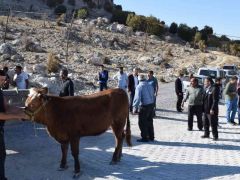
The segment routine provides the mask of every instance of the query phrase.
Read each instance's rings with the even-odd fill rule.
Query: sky
[[[158,18],[162,21],[165,21],[168,26],[173,22],[176,22],[177,24],[184,23],[191,27],[198,26],[200,30],[206,25],[211,26],[216,34],[222,34],[229,35],[229,39],[240,39],[240,0],[114,0],[114,3],[117,4],[122,5],[124,11],[125,10],[134,11],[136,14],[148,16],[152,15]]]

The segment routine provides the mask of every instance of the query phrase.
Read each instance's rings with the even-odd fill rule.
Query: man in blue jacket
[[[138,122],[141,133],[141,137],[143,138],[136,140],[139,142],[143,142],[154,141],[154,133],[153,120],[154,100],[154,90],[152,86],[146,80],[144,75],[141,75],[137,78],[139,78],[139,83],[136,88],[135,93],[135,95],[133,103],[133,107],[136,108],[140,106],[139,111],[138,118]]]
[[[100,88],[99,86],[101,92],[102,91],[104,90],[102,89],[108,89],[107,85],[108,77],[108,72],[105,68],[104,65],[101,65],[102,70],[103,71],[99,72],[99,82]]]

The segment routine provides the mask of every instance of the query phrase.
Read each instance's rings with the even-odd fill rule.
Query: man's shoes
[[[144,138],[140,138],[142,139],[137,139],[137,142],[149,142],[149,140]]]
[[[213,140],[213,141],[217,141],[218,139],[218,137],[214,137]]]
[[[154,141],[154,138],[149,138],[149,141]]]
[[[233,121],[231,121],[232,126],[233,125],[237,125],[237,123]]]
[[[204,135],[202,136],[200,137],[202,138],[209,138],[209,135]]]
[[[200,128],[199,127],[199,131],[202,131],[204,129]]]
[[[189,128],[186,130],[191,131],[192,131],[192,128]]]

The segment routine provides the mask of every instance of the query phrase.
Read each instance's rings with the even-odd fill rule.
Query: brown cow
[[[25,104],[25,112],[33,121],[46,125],[50,135],[54,137],[61,144],[62,156],[60,167],[61,171],[67,168],[67,163],[66,161],[69,142],[71,147],[71,151],[74,158],[75,166],[75,172],[74,177],[78,177],[80,172],[80,165],[78,157],[79,151],[79,142],[81,137],[86,136],[93,136],[98,135],[106,131],[111,125],[116,141],[116,146],[111,163],[115,164],[121,159],[123,139],[126,135],[126,141],[129,146],[131,146],[131,136],[129,116],[129,109],[128,98],[126,92],[120,89],[111,89],[91,95],[84,96],[64,97],[59,97],[47,95],[47,89],[31,89]],[[124,128],[127,121],[126,132],[125,134]]]

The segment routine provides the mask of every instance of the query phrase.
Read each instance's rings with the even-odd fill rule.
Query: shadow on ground
[[[126,154],[126,150],[131,151],[131,149],[124,148],[122,161],[116,165],[109,165],[113,153],[114,141],[113,134],[109,131],[98,137],[90,137],[82,138],[80,144],[80,152],[81,170],[84,177],[88,177],[88,179],[100,178],[107,179],[105,178],[134,179],[186,179],[205,179],[214,177],[238,174],[240,171],[240,167],[230,166],[223,166],[199,164],[185,164],[158,162],[152,162],[147,159],[147,157]],[[33,179],[39,180],[46,179],[72,179],[73,161],[69,151],[68,162],[70,168],[63,172],[56,171],[59,164],[60,156],[60,145],[50,137],[48,135],[44,129],[43,126],[37,125],[37,137],[34,133],[33,124],[29,122],[22,123],[11,124],[6,127],[6,144],[7,149],[16,152],[7,156],[7,161],[6,166],[7,170],[7,174],[10,179]],[[209,144],[186,143],[180,142],[173,142],[155,141],[149,145],[168,147],[166,146],[179,147],[183,147],[183,146],[195,148],[220,149],[223,150],[240,150],[240,146]],[[137,137],[132,136],[134,147],[141,146],[141,143],[136,143]]]

